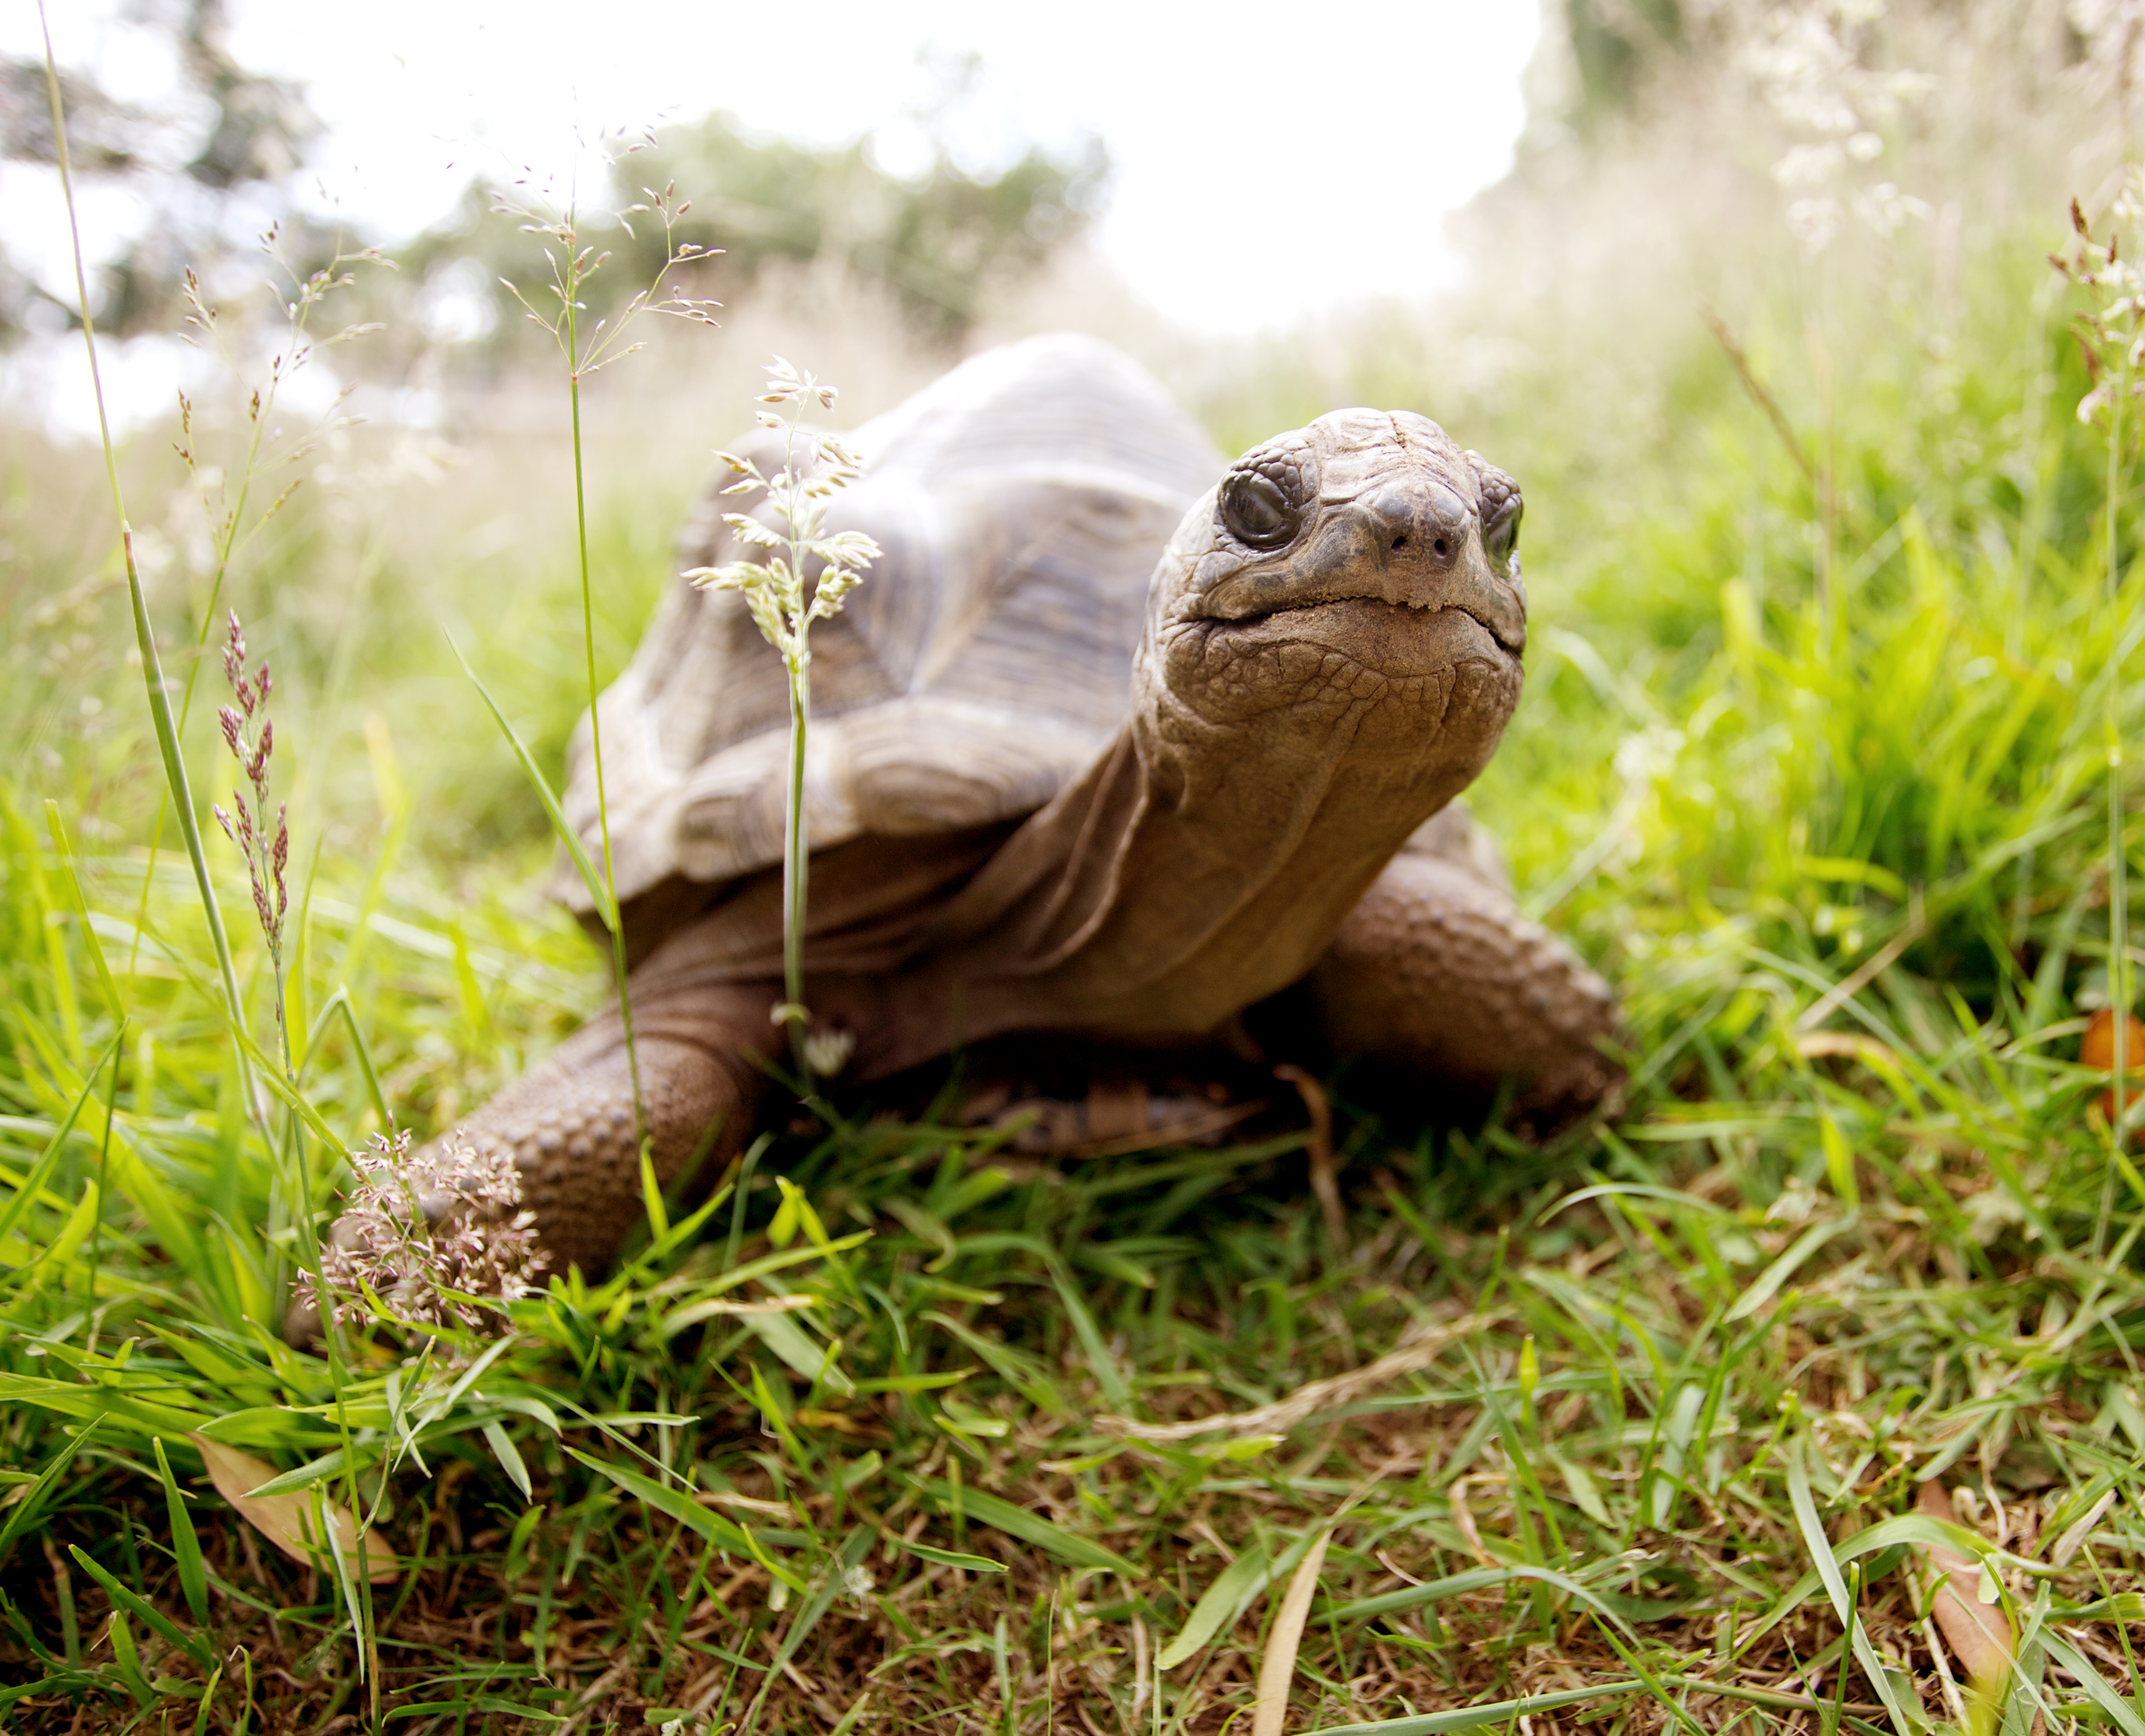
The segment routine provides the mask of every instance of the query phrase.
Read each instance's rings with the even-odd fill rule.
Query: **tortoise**
[[[1520,694],[1526,602],[1516,545],[1524,501],[1515,480],[1413,411],[1336,410],[1227,462],[1152,376],[1097,340],[1052,334],[978,355],[850,437],[868,470],[834,505],[829,526],[867,530],[884,550],[841,614],[819,626],[804,791],[813,858],[804,982],[816,1032],[849,1045],[843,1082],[868,1084],[1003,1032],[1047,1032],[1151,1049],[1211,1040],[1245,1009],[1294,986],[1331,1051],[1369,1054],[1436,1087],[1486,1087],[1515,1075],[1521,1107],[1555,1122],[1587,1112],[1619,1087],[1610,991],[1561,941],[1520,915],[1495,846],[1453,800],[1486,765]],[[780,879],[787,741],[785,678],[738,597],[679,579],[627,669],[597,702],[643,1106],[661,1181],[742,1147],[784,1053]],[[628,1056],[615,1004],[464,1121],[452,1137],[512,1154],[553,1267],[602,1266],[643,1211]],[[718,494],[724,470],[680,535],[681,570],[738,558]],[[566,814],[596,849],[596,790],[585,716],[573,746]],[[562,875],[557,889],[589,916],[586,892]]]

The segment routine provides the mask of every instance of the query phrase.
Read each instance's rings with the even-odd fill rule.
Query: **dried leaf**
[[[1317,1537],[1291,1577],[1267,1642],[1259,1674],[1252,1736],[1281,1736],[1286,1719],[1288,1695],[1301,1639],[1331,1537],[1330,1530]]]
[[[1916,1549],[1934,1572],[1941,1575],[1931,1610],[1938,1629],[1978,1688],[1995,1693],[2011,1666],[2016,1646],[2011,1624],[2000,1603],[1983,1603],[1978,1595],[1984,1569],[1978,1557],[1956,1548],[1936,1544],[1921,1544]],[[1933,1479],[1921,1485],[1917,1506],[1929,1517],[1956,1523],[1949,1496],[1939,1483]]]
[[[2115,1069],[2115,1022],[2112,1009],[2103,1007],[2093,1012],[2081,1044],[2080,1065],[2111,1074]],[[2145,1072],[2145,1024],[2133,1016],[2127,1018],[2123,1070],[2127,1078]],[[2112,1123],[2117,1117],[2115,1092],[2112,1089],[2103,1093],[2098,1102],[2104,1117]],[[2125,1092],[2125,1105],[2134,1102],[2145,1089],[2133,1085]]]
[[[202,1453],[213,1485],[246,1520],[287,1556],[307,1565],[320,1565],[326,1549],[315,1535],[311,1493],[301,1490],[257,1498],[251,1492],[279,1475],[274,1465],[196,1433],[187,1436]],[[363,1540],[368,1576],[373,1584],[389,1584],[399,1578],[401,1565],[377,1532],[368,1527]],[[347,1555],[356,1559],[357,1529],[346,1508],[331,1500],[324,1505]]]

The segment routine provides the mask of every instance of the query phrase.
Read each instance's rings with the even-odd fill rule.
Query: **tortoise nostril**
[[[1407,538],[1404,532],[1393,537],[1391,545],[1391,550],[1397,550],[1401,549],[1406,545]]]
[[[1446,540],[1441,537],[1435,540],[1433,546],[1434,552],[1439,558],[1443,558],[1448,554],[1448,546]]]

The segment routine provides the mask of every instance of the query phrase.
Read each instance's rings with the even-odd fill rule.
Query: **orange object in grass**
[[[2115,1022],[2112,1009],[2100,1008],[2092,1014],[2080,1047],[2080,1065],[2113,1073],[2115,1065]],[[2123,1067],[2126,1077],[2145,1076],[2145,1023],[2133,1016],[2128,1017]],[[2103,1093],[2099,1102],[2103,1114],[2111,1123],[2116,1119],[2115,1092],[2112,1089]],[[2125,1092],[2126,1104],[2135,1102],[2145,1092],[2145,1087],[2129,1087]]]

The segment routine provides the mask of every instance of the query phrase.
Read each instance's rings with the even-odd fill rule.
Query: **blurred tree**
[[[691,209],[673,238],[721,251],[698,271],[694,293],[734,295],[772,263],[839,260],[861,280],[886,285],[919,334],[934,341],[956,342],[980,314],[982,296],[992,285],[1033,270],[1094,216],[1110,165],[1099,140],[1062,156],[1032,146],[1008,167],[977,174],[958,165],[942,137],[930,137],[931,156],[919,173],[899,176],[877,164],[865,141],[827,148],[754,134],[720,112],[695,124],[666,128],[659,139],[618,159],[607,200],[585,202],[584,234],[614,252],[615,262],[590,283],[587,303],[599,315],[652,277],[664,259],[661,228],[630,217],[619,232],[592,219],[673,182]],[[465,291],[479,285],[464,261],[480,261],[482,292],[494,298],[490,327],[503,338],[523,325],[499,280],[505,280],[539,306],[550,292],[540,255],[506,225],[481,221],[494,196],[472,186],[454,216],[398,251],[412,281],[457,282]]]
[[[978,171],[948,142],[949,119],[980,73],[972,57],[935,71],[938,96],[913,116],[925,146],[916,172],[891,172],[863,141],[819,147],[751,132],[726,113],[674,128],[620,157],[603,197],[585,201],[585,232],[620,256],[590,283],[586,300],[597,315],[651,278],[664,256],[659,225],[609,228],[610,212],[673,181],[694,206],[674,239],[721,251],[693,292],[734,295],[772,263],[838,260],[860,279],[888,286],[920,336],[954,343],[974,321],[989,287],[1033,269],[1095,215],[1110,165],[1098,140],[1058,154],[1030,145],[1008,162]],[[298,85],[248,71],[229,52],[225,0],[131,0],[126,25],[162,37],[175,69],[172,90],[153,103],[118,101],[80,70],[61,71],[72,162],[81,179],[122,181],[140,192],[147,222],[105,251],[92,284],[97,322],[114,335],[177,328],[185,268],[191,265],[218,296],[258,271],[253,241],[273,223],[285,265],[301,273],[333,256],[339,239],[301,209],[294,187],[307,144],[321,129]],[[396,248],[410,291],[369,286],[370,313],[419,311],[418,326],[435,328],[444,307],[457,336],[510,344],[523,326],[500,279],[540,305],[549,293],[541,255],[513,225],[489,220],[495,190],[473,184],[450,216]],[[42,62],[0,57],[0,159],[56,163]],[[32,330],[57,331],[75,317],[71,282],[42,282],[0,246],[0,347]]]
[[[620,164],[635,180],[625,194],[674,181],[682,192],[699,192],[682,239],[725,250],[728,282],[748,282],[770,261],[839,257],[861,279],[885,282],[919,331],[940,340],[956,340],[977,317],[980,292],[993,281],[1033,270],[1053,247],[1075,235],[1093,213],[1109,165],[1102,145],[1092,139],[1080,155],[1061,158],[1033,147],[993,176],[972,176],[953,163],[941,140],[920,176],[898,177],[873,164],[863,142],[819,152],[779,140],[756,141],[728,116],[718,114],[692,128],[674,130],[654,152]],[[660,261],[658,255],[635,265],[641,272]]]
[[[189,264],[208,277],[234,250],[233,214],[241,216],[246,241],[272,221],[281,223],[286,254],[296,260],[326,248],[328,238],[299,232],[286,190],[320,123],[295,84],[249,72],[229,52],[225,0],[138,0],[128,22],[168,37],[177,78],[169,96],[154,103],[122,103],[79,72],[60,72],[72,168],[83,180],[122,177],[141,188],[149,221],[97,269],[97,324],[117,335],[177,326],[184,270]],[[0,158],[48,165],[57,163],[43,62],[0,57]],[[0,345],[32,328],[72,322],[75,316],[71,286],[42,286],[0,251]]]

